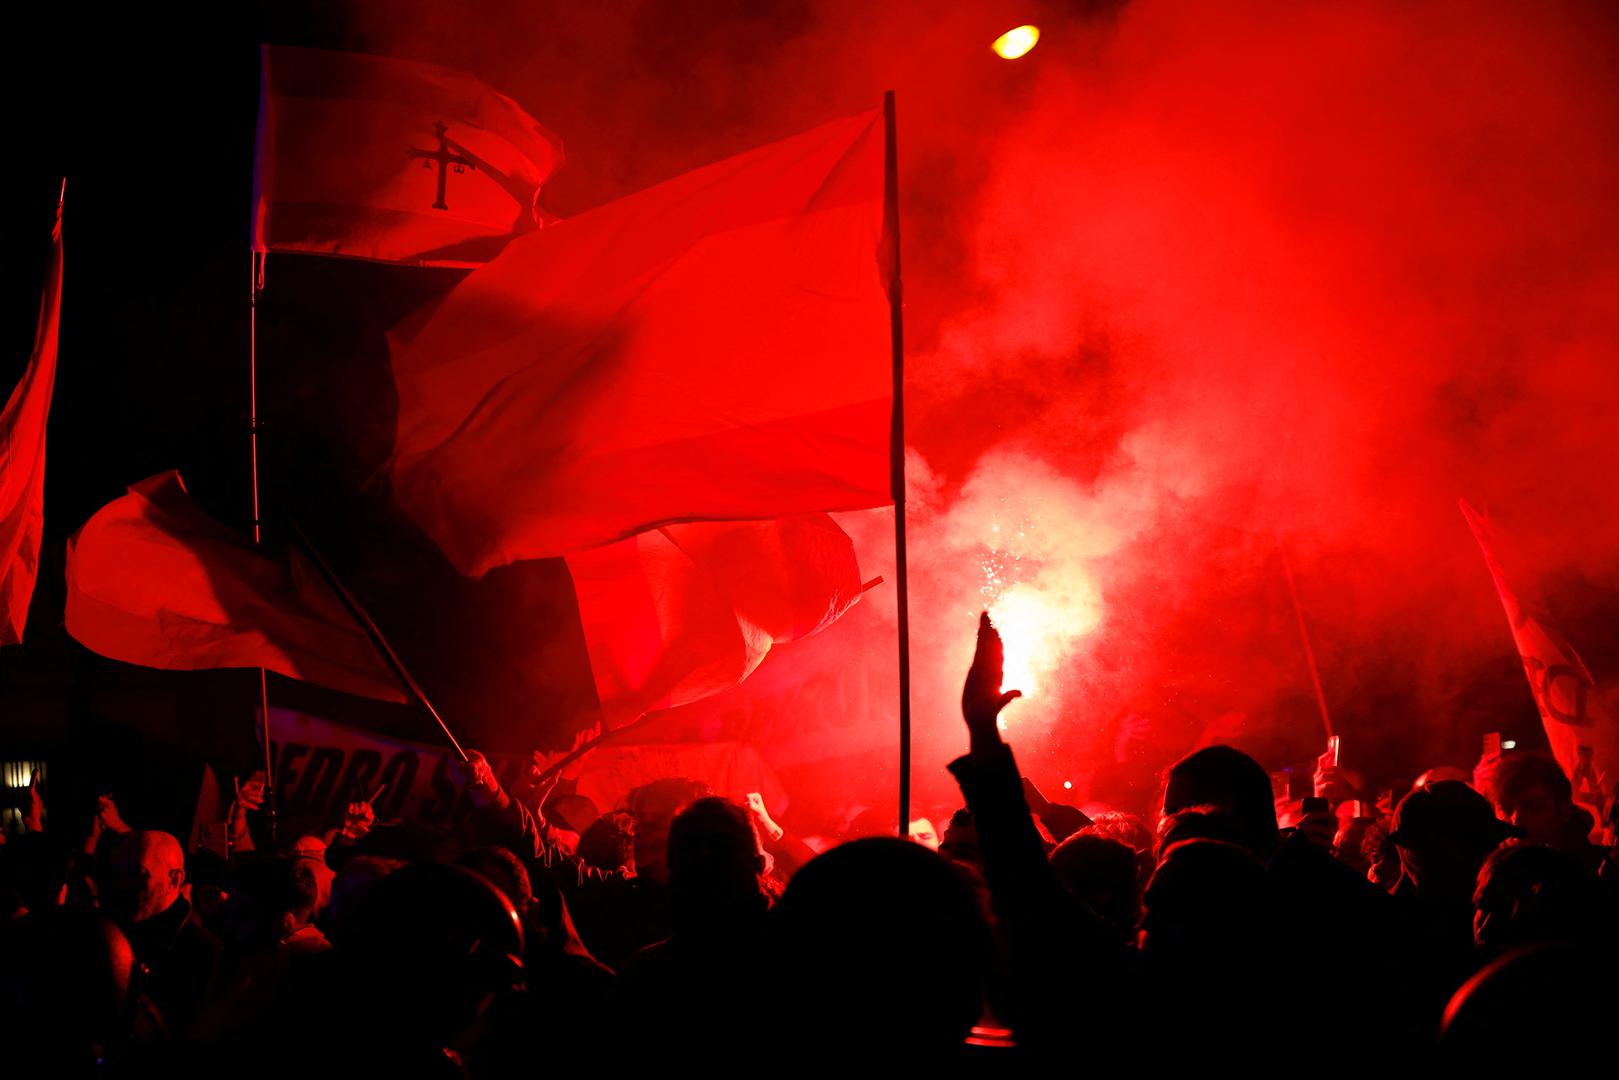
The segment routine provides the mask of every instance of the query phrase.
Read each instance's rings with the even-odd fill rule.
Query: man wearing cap
[[[1522,833],[1497,817],[1489,801],[1461,780],[1434,780],[1415,787],[1396,807],[1390,839],[1398,850],[1402,873],[1393,890],[1428,950],[1429,989],[1441,1009],[1445,1000],[1475,969],[1472,899],[1480,869],[1491,852],[1503,841]]]

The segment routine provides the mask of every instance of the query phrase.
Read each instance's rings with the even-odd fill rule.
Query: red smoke
[[[1178,755],[1219,719],[1276,764],[1313,755],[1321,738],[1276,553],[1287,546],[1349,766],[1408,776],[1442,760],[1469,765],[1480,733],[1532,717],[1497,601],[1454,504],[1459,493],[1483,503],[1565,581],[1610,586],[1619,527],[1606,487],[1619,462],[1609,420],[1619,403],[1619,32],[1603,3],[1053,3],[943,13],[931,3],[690,6],[359,5],[351,47],[457,64],[509,92],[567,141],[569,161],[546,200],[564,214],[876,101],[885,86],[898,89],[905,231],[918,785],[935,813],[951,798],[939,766],[964,746],[955,703],[979,605],[1005,609],[1010,660],[1036,680],[1006,717],[1025,768],[1050,791],[1112,757],[1118,730],[1149,731],[1156,759]],[[893,740],[891,590],[885,586],[822,638],[779,651],[749,685],[687,715],[710,732],[730,724],[764,743],[786,774],[820,757],[867,761],[821,774],[829,794],[888,805]],[[893,574],[884,514],[851,521],[867,574]],[[1026,20],[1042,25],[1041,46],[1013,65],[988,52],[995,34]],[[1586,655],[1598,672],[1619,658]]]

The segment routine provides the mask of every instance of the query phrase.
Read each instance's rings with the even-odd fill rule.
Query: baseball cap
[[[1456,780],[1433,780],[1420,785],[1407,794],[1396,809],[1389,838],[1398,845],[1409,848],[1451,843],[1474,843],[1490,849],[1507,838],[1523,836],[1522,830],[1498,818],[1491,803],[1467,784]]]

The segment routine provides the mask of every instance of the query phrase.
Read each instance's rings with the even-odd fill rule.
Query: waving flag
[[[890,311],[879,258],[884,209],[884,121],[874,110],[711,165],[522,237],[450,292],[439,305],[396,328],[389,337],[400,406],[392,476],[396,498],[460,571],[474,577],[519,559],[571,554],[675,522],[766,519],[807,512],[866,508],[889,503],[892,382]]]
[[[52,397],[56,368],[62,274],[61,205],[58,201],[53,239],[32,353],[23,374],[0,414],[0,644],[20,643],[37,575],[42,531],[46,426]]]
[[[96,513],[68,543],[65,627],[75,639],[98,654],[130,663],[162,669],[261,668],[344,692],[395,702],[406,701],[404,692],[364,631],[313,568],[294,552],[290,563],[269,557],[262,549],[206,515],[188,496],[178,473],[169,472],[146,479]]]
[[[738,684],[759,665],[774,644],[802,639],[830,625],[858,600],[862,589],[851,539],[826,514],[805,514],[775,521],[673,525],[567,558],[606,729],[631,722],[647,711],[690,703]]]
[[[1551,618],[1533,585],[1525,580],[1509,581],[1504,565],[1503,544],[1488,520],[1463,499],[1459,506],[1478,543],[1501,600],[1553,753],[1572,783],[1574,800],[1591,811],[1596,821],[1604,821],[1608,801],[1619,778],[1619,729],[1588,669]]]
[[[466,73],[436,65],[325,50],[264,46],[261,55],[261,94],[256,156],[253,229],[253,250],[292,251],[434,266],[478,266],[492,258],[511,237],[541,225],[537,202],[541,186],[562,161],[561,142],[512,101]]]

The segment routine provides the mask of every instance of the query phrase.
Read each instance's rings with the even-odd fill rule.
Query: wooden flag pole
[[[257,305],[263,288],[266,253],[250,249],[250,275],[248,341],[250,473],[251,479],[252,533],[255,544],[262,544],[257,438],[259,430],[256,383],[256,323]],[[265,808],[272,847],[276,846],[278,828],[276,787],[274,780],[268,708],[267,675],[262,666],[258,671],[261,724],[265,779]]]
[[[424,692],[420,685],[410,673],[367,611],[346,587],[295,520],[288,514],[286,521],[295,538],[311,559],[326,581],[337,594],[353,616],[362,624],[373,645],[394,673],[439,726],[462,762],[468,761],[468,755]]]
[[[890,444],[890,483],[895,512],[895,535],[899,704],[899,808],[898,833],[902,839],[909,835],[911,788],[911,724],[908,583],[905,505],[905,459],[903,377],[903,301],[901,276],[895,92],[889,89],[884,96],[885,159],[883,231],[887,269],[893,376],[893,399]]]

